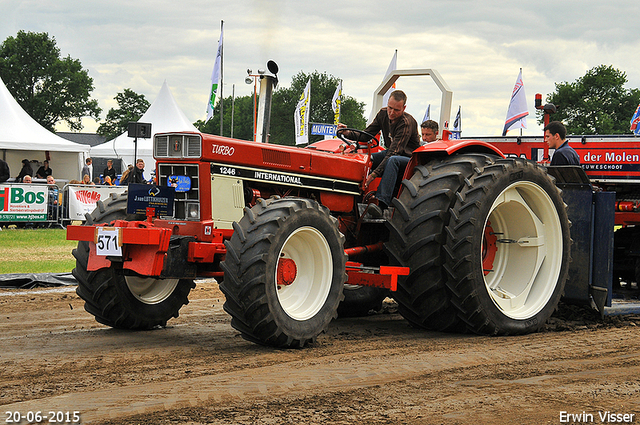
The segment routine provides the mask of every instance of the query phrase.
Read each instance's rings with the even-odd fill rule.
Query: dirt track
[[[314,424],[511,424],[620,423],[600,420],[604,412],[633,415],[631,423],[640,423],[640,326],[640,316],[601,320],[579,312],[579,321],[567,320],[576,310],[563,308],[564,317],[555,319],[545,332],[526,336],[499,338],[434,333],[413,329],[394,311],[362,318],[337,320],[313,347],[301,350],[276,350],[245,342],[229,324],[231,318],[222,311],[223,297],[215,283],[203,282],[192,292],[191,301],[166,328],[143,332],[124,332],[104,327],[93,320],[71,287],[51,292],[40,290],[0,290],[0,401],[3,424],[8,422],[9,412],[80,412],[82,423],[107,424]],[[571,421],[569,414],[587,414],[586,421]]]

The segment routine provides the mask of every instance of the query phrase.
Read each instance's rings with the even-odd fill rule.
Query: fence
[[[110,193],[122,193],[128,188],[124,186],[104,186],[67,184],[61,190],[57,185],[4,183],[0,185],[0,226],[14,224],[22,225],[28,223],[35,225],[54,226],[58,225],[63,227],[72,221],[85,221],[85,213],[92,212],[98,200],[106,199]]]

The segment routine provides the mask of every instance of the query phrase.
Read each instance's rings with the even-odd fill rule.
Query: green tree
[[[297,103],[307,83],[311,77],[311,96],[309,122],[328,123],[333,123],[334,117],[331,102],[336,89],[340,80],[334,76],[316,71],[310,74],[301,72],[293,76],[291,86],[287,88],[278,88],[274,93],[271,120],[270,143],[290,145],[295,144],[295,133],[294,114]],[[343,92],[340,121],[350,127],[363,129],[366,125],[366,120],[364,116],[364,103],[356,101],[353,97],[345,96]],[[310,143],[321,140],[324,136],[309,136]]]
[[[551,116],[551,120],[558,120],[564,123],[569,134],[617,134],[630,133],[629,124],[632,115],[640,101],[640,89],[625,89],[624,85],[627,81],[626,74],[610,66],[600,65],[589,70],[584,76],[579,78],[573,83],[564,82],[555,84],[556,91],[547,97],[547,101],[554,104],[558,111]],[[542,111],[538,111],[538,123],[543,124]]]
[[[44,127],[52,131],[58,121],[65,121],[72,130],[82,130],[81,118],[88,116],[97,120],[101,111],[96,100],[90,99],[90,94],[93,89],[93,80],[88,74],[88,70],[83,70],[80,61],[69,56],[61,58],[55,39],[46,33],[25,32],[21,30],[16,37],[8,37],[0,46],[0,76],[15,99],[30,116]]]
[[[236,97],[235,102],[231,96],[224,99],[223,118],[223,130],[224,136],[231,137],[231,132],[232,110],[233,108],[233,137],[237,139],[246,140],[253,140],[253,95],[246,95],[248,96]],[[220,135],[220,101],[214,106],[213,117],[207,121],[199,120],[193,125],[204,133]]]
[[[290,87],[278,87],[273,94],[270,124],[270,143],[289,145],[295,145],[295,135],[294,114],[297,103],[310,77],[311,79],[311,107],[310,122],[333,123],[333,111],[330,104],[340,79],[325,73],[315,71],[311,74],[299,73],[292,78],[292,83]],[[245,140],[253,140],[253,95],[235,98],[234,130],[233,137]],[[343,95],[341,109],[341,121],[349,127],[363,129],[366,125],[366,120],[364,116],[364,103],[356,101],[353,97]],[[193,124],[202,132],[213,134],[219,134],[220,120],[219,104],[214,107],[214,114],[212,119],[206,122],[200,120]],[[226,97],[224,101],[224,120],[223,124],[224,136],[229,136],[231,127],[231,97]],[[310,136],[310,143],[319,140],[324,136]]]
[[[118,93],[114,98],[117,102],[119,108],[112,108],[108,111],[105,122],[100,125],[97,130],[97,134],[106,137],[107,141],[113,139],[126,131],[129,122],[137,122],[146,111],[150,105],[143,94],[138,94],[127,87],[122,93]]]

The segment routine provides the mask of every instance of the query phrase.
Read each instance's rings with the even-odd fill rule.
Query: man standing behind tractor
[[[409,114],[405,112],[407,96],[402,90],[395,90],[390,94],[387,107],[381,108],[371,124],[364,130],[370,134],[376,134],[381,130],[387,146],[387,150],[372,154],[372,170],[365,183],[366,188],[377,177],[382,177],[376,193],[380,208],[384,210],[390,205],[398,176],[403,173],[411,157],[413,151],[420,146],[417,121]],[[344,135],[348,139],[363,141],[364,136],[358,137],[347,130]],[[339,124],[337,128],[345,128],[345,124]]]
[[[544,139],[545,141],[551,149],[555,149],[550,165],[580,165],[579,157],[575,150],[571,147],[565,139],[566,137],[566,128],[560,121],[553,121],[544,127]]]

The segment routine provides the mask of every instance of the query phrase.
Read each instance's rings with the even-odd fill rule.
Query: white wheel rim
[[[133,276],[125,276],[126,283],[132,295],[140,301],[146,304],[155,304],[160,303],[167,299],[173,292],[177,286],[179,279],[163,279],[145,278]]]
[[[296,275],[291,284],[278,286],[277,265],[275,274],[276,292],[280,305],[287,315],[296,320],[302,321],[310,319],[317,314],[324,305],[330,291],[333,274],[333,268],[331,250],[323,234],[313,227],[302,227],[295,230],[286,240],[279,254],[278,259],[284,258],[292,260],[296,267]]]
[[[531,318],[545,307],[555,290],[563,259],[563,240],[562,227],[555,207],[549,195],[537,184],[530,182],[516,182],[505,189],[496,199],[491,208],[485,228],[489,222],[497,239],[494,261],[491,268],[484,276],[485,286],[492,300],[505,315],[513,319],[521,320]]]

